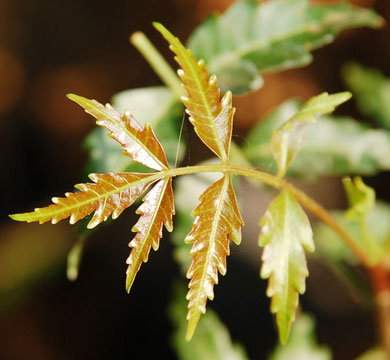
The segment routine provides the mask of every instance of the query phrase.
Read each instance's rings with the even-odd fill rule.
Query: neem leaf
[[[291,332],[290,338],[286,346],[278,345],[268,360],[332,360],[332,355],[330,349],[317,343],[315,333],[315,322],[313,317],[306,314],[300,314],[297,319]]]
[[[279,196],[274,200],[260,222],[262,228],[259,238],[259,245],[264,247],[262,258],[263,262],[261,270],[261,277],[269,280],[267,291],[267,296],[271,297],[271,312],[276,314],[276,320],[279,331],[279,337],[282,344],[286,344],[290,331],[291,325],[295,318],[295,311],[298,305],[298,294],[305,293],[305,279],[308,275],[308,271],[305,257],[304,248],[310,252],[314,251],[313,235],[308,218],[299,204],[287,190],[283,190]]]
[[[306,128],[309,122],[315,122],[315,116],[332,112],[337,106],[350,99],[351,94],[347,92],[332,94],[324,93],[312,98],[304,104],[300,111],[272,133],[271,140],[272,151],[278,166],[278,176],[282,178],[285,174],[292,161],[302,148],[306,133]]]
[[[222,99],[221,99],[216,76],[209,76],[203,60],[197,61],[190,50],[185,48],[178,38],[173,35],[162,25],[158,23],[154,23],[155,27],[164,37],[170,45],[170,49],[176,54],[175,58],[181,68],[178,73],[183,82],[183,85],[188,95],[181,98],[186,108],[186,112],[190,115],[189,119],[194,126],[196,133],[205,144],[223,161],[227,161],[229,153],[232,131],[233,121],[233,117],[235,110],[232,106],[232,94],[228,91]]]
[[[373,129],[351,118],[331,116],[321,116],[314,126],[308,126],[306,139],[301,150],[290,166],[287,174],[312,179],[322,175],[345,175],[353,173],[368,175],[373,175],[382,170],[390,170],[390,132],[383,130]],[[276,164],[272,157],[272,149],[270,143],[272,131],[280,126],[298,112],[301,102],[294,100],[288,100],[263,119],[251,130],[243,147],[243,152],[249,161],[269,171],[276,171]]]
[[[230,254],[229,245],[229,237],[238,245],[241,240],[241,227],[243,223],[237,204],[235,195],[230,175],[224,175],[221,179],[211,185],[200,197],[200,203],[192,214],[195,218],[191,232],[187,236],[185,241],[193,244],[190,254],[193,260],[191,265],[187,273],[187,278],[191,279],[187,296],[187,301],[189,299],[187,320],[189,321],[186,335],[186,339],[190,340],[194,333],[201,314],[206,312],[206,306],[207,298],[212,300],[214,296],[213,286],[218,283],[218,270],[223,276],[226,272],[226,256]]]
[[[308,0],[277,0],[264,3],[252,0],[236,1],[223,15],[214,15],[210,17],[194,31],[188,42],[188,46],[197,58],[204,60],[210,73],[216,74],[223,92],[230,90],[236,93],[259,89],[262,85],[261,72],[275,72],[306,65],[312,61],[311,51],[331,43],[341,30],[360,26],[377,27],[383,25],[383,19],[371,10],[355,7],[347,3],[312,6]]]
[[[110,132],[110,136],[120,143],[125,153],[131,157],[135,161],[150,168],[158,171],[169,168],[163,148],[157,139],[151,127],[147,122],[143,128],[128,111],[122,115],[112,108],[110,104],[103,105],[94,100],[90,100],[86,98],[69,93],[68,98],[75,102],[85,109],[85,111],[93,116],[97,119],[97,125],[103,126]]]
[[[161,86],[151,87],[127,90],[119,93],[113,96],[112,101],[113,107],[123,114],[129,109],[139,123],[143,126],[148,123],[152,126],[157,138],[162,145],[170,165],[174,166],[176,162],[180,163],[185,153],[185,144],[181,143],[179,149],[179,153],[177,154],[180,138],[180,130],[183,118],[183,114],[184,108],[177,96],[173,94],[167,87]]]
[[[362,113],[371,117],[380,125],[385,129],[390,130],[390,78],[386,78],[382,73],[377,70],[360,65],[356,63],[347,63],[342,69],[342,77],[352,93],[359,109]]]
[[[144,198],[141,206],[137,209],[136,213],[141,215],[138,221],[131,230],[138,233],[136,235],[129,245],[132,249],[130,255],[127,260],[128,267],[127,271],[126,290],[129,292],[135,277],[142,263],[147,261],[151,246],[156,251],[159,246],[159,241],[162,236],[162,232],[163,224],[168,231],[173,230],[172,217],[175,212],[172,185],[172,178],[166,178],[156,183],[152,190],[150,190]]]
[[[55,197],[51,200],[55,203],[44,208],[36,208],[34,212],[20,214],[10,215],[13,220],[44,223],[50,221],[55,224],[64,219],[70,217],[70,223],[73,224],[95,211],[92,218],[88,224],[89,229],[93,228],[103,221],[107,220],[110,215],[115,219],[140,196],[155,179],[150,177],[154,174],[142,173],[111,173],[107,174],[90,174],[89,177],[95,183],[87,183],[74,185],[81,192],[73,193],[67,193],[65,198]]]

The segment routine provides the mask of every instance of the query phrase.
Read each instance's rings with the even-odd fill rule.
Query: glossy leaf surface
[[[271,139],[271,146],[274,157],[278,166],[278,176],[283,177],[291,163],[302,147],[305,139],[307,124],[315,121],[316,116],[332,112],[337,106],[351,98],[350,93],[345,92],[330,95],[326,93],[314,97],[304,104],[298,113],[296,114],[280,127],[272,132]]]
[[[390,131],[390,78],[386,78],[382,73],[375,69],[365,67],[355,63],[347,63],[342,70],[342,74],[344,81],[351,91],[359,109],[362,113],[374,119],[379,125]]]
[[[307,65],[312,61],[311,51],[328,44],[332,42],[341,30],[360,26],[377,27],[383,24],[383,20],[371,10],[355,7],[345,3],[313,6],[306,0],[275,0],[262,3],[257,1],[249,0],[235,2],[222,16],[214,15],[207,18],[205,22],[196,29],[188,41],[188,46],[194,53],[197,58],[204,59],[210,72],[217,75],[223,92],[230,90],[236,93],[259,89],[263,84],[260,73],[267,72],[274,72]]]
[[[33,212],[11,215],[12,219],[19,221],[36,222],[43,223],[50,221],[54,224],[66,218],[70,217],[70,223],[73,224],[82,219],[93,212],[95,212],[88,224],[88,228],[93,228],[103,221],[107,220],[110,215],[115,219],[141,195],[154,180],[149,180],[151,174],[135,173],[111,173],[107,174],[89,174],[94,183],[87,183],[74,185],[81,192],[71,193],[65,193],[66,197],[62,198],[55,197],[51,200],[55,203],[43,208],[38,208]]]
[[[163,224],[168,231],[172,231],[173,227],[172,218],[175,212],[172,187],[172,181],[170,177],[157,182],[144,198],[141,206],[137,209],[136,213],[141,215],[139,219],[132,229],[136,235],[129,245],[132,249],[130,255],[127,260],[128,267],[127,271],[126,290],[129,292],[137,272],[143,262],[147,262],[151,246],[156,251],[159,246],[159,241],[162,236]]]
[[[289,167],[289,175],[297,176],[312,179],[322,175],[346,175],[352,173],[356,173],[368,175],[373,175],[382,170],[390,170],[390,158],[386,155],[390,153],[390,133],[384,130],[373,129],[351,118],[332,116],[321,116],[315,125],[307,127],[307,134],[301,150]],[[270,141],[272,131],[280,126],[299,111],[300,102],[290,99],[259,122],[251,131],[243,148],[245,156],[254,164],[270,171],[276,171],[276,164],[272,156]]]
[[[267,291],[267,296],[271,297],[271,312],[276,314],[276,320],[279,332],[279,337],[282,344],[286,344],[290,331],[291,325],[295,318],[295,312],[298,305],[298,294],[305,293],[305,279],[308,273],[304,248],[310,252],[314,251],[314,245],[312,237],[312,232],[308,218],[301,207],[295,199],[287,190],[283,190],[279,196],[274,200],[260,222],[261,228],[259,239],[259,245],[264,247],[262,256],[263,264],[261,270],[261,277],[269,280]]]
[[[232,187],[230,175],[225,175],[219,180],[211,185],[200,197],[200,203],[194,211],[195,220],[191,232],[186,236],[185,242],[193,244],[190,254],[193,260],[191,265],[187,273],[187,277],[191,280],[189,284],[189,291],[186,298],[189,300],[187,320],[189,321],[188,325],[186,338],[191,339],[196,328],[199,319],[202,313],[205,313],[207,299],[213,300],[214,295],[213,288],[218,282],[218,270],[223,276],[226,272],[226,257],[230,254],[229,245],[229,237],[238,245],[241,240],[241,228],[243,221],[239,212],[233,187]]]
[[[178,38],[173,35],[164,27],[156,22],[155,26],[168,42],[172,51],[176,54],[175,58],[181,68],[178,73],[183,82],[183,86],[187,93],[187,96],[181,98],[186,108],[186,112],[190,115],[189,119],[194,126],[196,133],[200,138],[218,157],[224,161],[228,159],[232,132],[234,109],[232,106],[232,95],[228,91],[221,100],[217,80],[215,76],[210,77],[203,61],[197,61],[190,50],[185,48]]]
[[[129,110],[142,126],[148,123],[151,125],[156,136],[163,147],[169,163],[172,167],[183,159],[186,145],[182,140],[179,147],[180,135],[180,130],[183,119],[184,106],[180,101],[167,87],[161,86],[150,87],[128,90],[118,93],[112,99],[113,106],[119,112],[124,113]]]
[[[106,128],[109,132],[111,137],[120,143],[125,153],[131,157],[135,161],[152,169],[160,171],[169,168],[165,154],[150,125],[146,123],[143,128],[128,111],[122,115],[112,108],[110,104],[103,105],[94,100],[90,100],[73,94],[67,96],[86,110],[85,111],[93,116],[97,119],[97,124]]]

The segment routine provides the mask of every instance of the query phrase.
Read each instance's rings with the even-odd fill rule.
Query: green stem
[[[179,98],[184,95],[184,91],[181,85],[181,81],[171,67],[161,55],[144,33],[138,31],[134,33],[130,36],[130,41],[138,50],[144,57],[150,65],[166,86],[170,88],[175,95]]]
[[[342,238],[362,264],[368,267],[372,266],[371,262],[365,251],[361,247],[358,242],[345,231],[331,214],[322,206],[303,192],[290,183],[271,174],[253,169],[245,168],[227,164],[212,164],[210,165],[205,165],[191,166],[167,170],[163,172],[156,174],[157,177],[162,177],[169,176],[173,177],[201,172],[209,172],[232,173],[243,176],[254,178],[261,181],[266,184],[278,189],[284,188],[289,190],[292,195],[301,203],[301,205],[311,212],[323,222],[329,226]]]

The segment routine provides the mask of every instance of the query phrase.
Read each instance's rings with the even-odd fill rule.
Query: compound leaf
[[[53,204],[43,208],[36,208],[33,212],[11,215],[12,219],[19,221],[36,222],[43,223],[50,221],[55,224],[64,219],[70,217],[70,223],[73,224],[82,219],[93,212],[95,212],[88,224],[89,230],[104,221],[111,215],[115,219],[141,195],[155,179],[150,177],[154,174],[142,173],[110,173],[108,174],[90,174],[89,177],[95,183],[86,183],[75,185],[75,188],[82,191],[74,193],[65,193],[66,197],[62,198],[56,197],[52,198]]]
[[[229,237],[238,245],[241,240],[241,227],[243,223],[237,204],[235,195],[230,175],[226,175],[206,189],[204,193],[200,196],[200,203],[194,211],[192,215],[196,217],[191,231],[186,237],[185,242],[193,244],[190,254],[193,260],[191,265],[187,273],[187,278],[191,279],[187,296],[187,300],[189,300],[187,320],[189,321],[186,336],[187,340],[191,339],[194,333],[201,314],[205,313],[207,298],[212,300],[214,296],[213,289],[214,284],[218,284],[218,270],[223,276],[226,272],[226,256],[230,254],[229,245]]]
[[[314,251],[313,235],[308,218],[301,207],[295,199],[287,190],[283,190],[279,196],[274,200],[260,222],[262,228],[259,238],[259,245],[264,247],[262,258],[263,262],[261,270],[261,277],[269,280],[267,291],[267,296],[271,297],[271,312],[276,314],[276,320],[279,332],[279,337],[282,344],[286,344],[290,331],[291,325],[295,318],[295,311],[298,305],[298,294],[303,294],[305,290],[305,279],[308,275],[308,271],[305,257],[304,248],[310,252]]]
[[[239,93],[260,88],[263,83],[260,73],[266,72],[270,73],[307,65],[312,61],[311,51],[331,43],[341,30],[355,27],[366,26],[375,28],[383,25],[383,19],[370,10],[352,6],[347,3],[312,6],[308,0],[279,0],[264,2],[247,0],[235,2],[224,14],[211,16],[193,32],[188,42],[188,46],[194,53],[197,58],[204,59],[210,73],[217,75],[222,91],[230,90],[234,93]]]
[[[188,95],[181,98],[186,108],[186,112],[190,115],[189,119],[194,126],[196,133],[205,144],[223,161],[227,161],[229,153],[232,131],[233,121],[233,117],[235,110],[232,106],[232,96],[231,92],[227,92],[221,100],[216,76],[209,76],[203,60],[197,61],[190,50],[185,48],[178,38],[173,35],[162,25],[158,23],[154,23],[155,27],[164,37],[168,42],[172,51],[176,54],[175,58],[181,68],[178,73],[183,82],[183,85]]]
[[[172,220],[172,216],[175,212],[172,187],[172,178],[166,178],[159,181],[147,194],[144,198],[141,206],[137,209],[136,213],[141,215],[138,221],[131,230],[138,233],[136,235],[129,245],[132,249],[127,261],[128,266],[126,284],[126,290],[129,292],[135,277],[142,263],[147,261],[151,246],[156,251],[159,246],[159,241],[162,236],[162,232],[163,224],[168,231],[172,231],[173,227]]]
[[[130,156],[133,160],[152,169],[160,171],[169,168],[163,148],[157,139],[149,123],[142,127],[128,111],[122,115],[112,108],[110,104],[103,105],[96,101],[72,94],[68,94],[68,98],[75,102],[85,109],[85,111],[93,116],[97,119],[97,125],[103,126],[110,132],[109,135],[120,143],[125,153]]]
[[[351,94],[347,92],[338,93],[330,95],[327,93],[323,93],[310,99],[309,101],[304,104],[300,111],[277,129],[273,131],[271,138],[271,143],[272,151],[278,167],[278,176],[282,178],[285,174],[292,161],[302,148],[306,133],[306,128],[309,122],[315,122],[315,116],[332,112],[337,106],[351,98]]]

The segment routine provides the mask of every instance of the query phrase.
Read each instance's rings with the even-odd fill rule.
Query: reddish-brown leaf
[[[218,270],[223,276],[226,272],[226,256],[230,254],[229,245],[229,237],[238,245],[241,240],[241,227],[244,224],[238,208],[234,191],[231,181],[230,175],[225,175],[219,180],[211,185],[200,197],[200,203],[194,211],[192,215],[196,217],[191,231],[186,238],[186,242],[194,244],[189,255],[194,258],[186,276],[191,279],[187,296],[189,301],[187,318],[189,322],[188,325],[186,338],[190,339],[195,331],[198,321],[202,313],[205,313],[207,298],[212,300],[214,295],[213,290],[213,286],[218,283]]]
[[[85,111],[93,116],[97,119],[96,124],[105,127],[109,132],[109,136],[119,142],[124,150],[125,154],[129,155],[133,160],[148,167],[159,171],[169,168],[165,153],[160,143],[157,139],[149,123],[142,127],[128,111],[122,115],[115,110],[109,104],[103,105],[96,101],[72,94],[67,96],[86,110]]]
[[[95,211],[94,215],[88,225],[88,228],[93,228],[103,221],[107,220],[110,215],[115,219],[140,196],[155,179],[148,180],[155,174],[145,173],[110,173],[108,174],[90,174],[89,177],[95,183],[87,183],[75,185],[74,187],[82,191],[74,193],[65,193],[66,197],[62,198],[56,197],[52,198],[53,204],[43,208],[37,208],[33,212],[11,215],[12,219],[20,221],[35,222],[43,223],[50,221],[54,224],[66,218],[70,217],[70,223],[73,224]]]
[[[231,92],[227,92],[221,101],[220,91],[218,87],[217,78],[213,74],[210,78],[203,60],[197,61],[191,51],[185,48],[178,38],[173,35],[161,24],[155,22],[155,26],[169,43],[171,50],[176,54],[175,58],[181,68],[178,73],[183,82],[183,85],[188,95],[181,98],[186,107],[186,111],[190,116],[190,120],[194,127],[197,134],[201,139],[218,157],[224,161],[228,159],[231,140],[233,121],[233,117],[235,110],[232,106],[232,96]]]
[[[136,212],[141,215],[138,221],[131,230],[138,233],[136,235],[129,245],[132,249],[130,255],[127,260],[128,267],[127,271],[126,288],[129,292],[142,262],[147,262],[151,246],[156,251],[159,246],[159,241],[162,236],[162,232],[163,224],[168,231],[172,231],[173,227],[172,220],[172,215],[175,213],[171,178],[165,178],[157,183],[148,193],[143,200],[143,204],[138,208]]]

